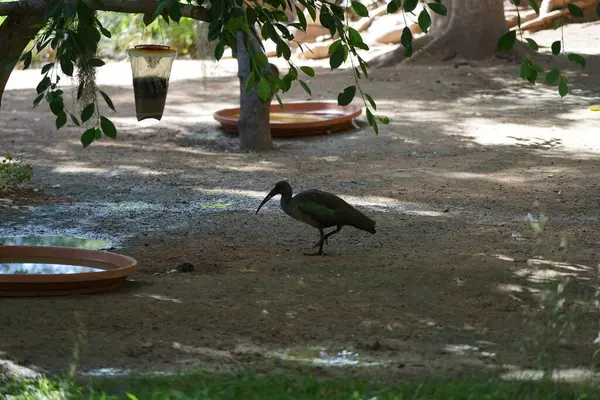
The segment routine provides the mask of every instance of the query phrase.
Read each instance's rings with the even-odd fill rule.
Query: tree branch
[[[103,0],[102,3],[89,0],[83,0],[91,9],[103,11],[110,11],[123,13],[144,14],[150,14],[154,12],[158,5],[158,1],[154,0]],[[0,2],[0,16],[25,16],[42,15],[45,9],[48,5],[48,2],[41,0],[22,0],[20,1]],[[211,22],[210,11],[203,7],[180,3],[182,16],[193,19],[206,22]]]

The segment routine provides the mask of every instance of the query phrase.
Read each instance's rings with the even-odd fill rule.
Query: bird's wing
[[[337,225],[336,216],[339,212],[340,208],[344,208],[347,203],[335,195],[315,189],[300,193],[297,206],[300,211],[308,215],[314,219],[323,223],[326,225]]]

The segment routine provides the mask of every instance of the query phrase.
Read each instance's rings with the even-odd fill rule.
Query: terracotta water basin
[[[110,252],[62,247],[20,246],[0,246],[0,296],[47,296],[92,293],[118,290],[126,277],[136,274],[139,270],[136,260],[130,257]]]
[[[353,119],[359,116],[363,110],[357,105],[338,106],[336,101],[316,101],[312,102],[286,102],[283,109],[277,102],[270,105],[271,112],[270,119],[271,133],[273,137],[290,137],[320,135],[343,130],[350,128]],[[214,119],[220,123],[225,131],[236,134],[240,109],[236,108],[218,110],[214,115]]]

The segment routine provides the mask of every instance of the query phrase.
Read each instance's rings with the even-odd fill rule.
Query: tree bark
[[[498,39],[509,30],[504,13],[504,0],[444,0],[443,4],[447,7],[449,13],[445,16],[441,16],[429,10],[432,20],[432,26],[428,34],[415,40],[413,44],[414,55],[405,61],[415,62],[424,57],[445,61],[449,59],[458,58],[469,60],[481,60],[495,55]],[[368,64],[377,67],[383,67],[393,65],[405,60],[403,46],[396,49],[373,59]]]
[[[272,150],[273,148],[270,126],[270,101],[265,104],[263,104],[258,96],[255,83],[250,91],[245,91],[247,79],[251,73],[249,59],[249,54],[243,39],[243,33],[238,31],[237,38],[237,48],[238,76],[240,84],[240,112],[238,124],[238,128],[241,150],[258,151]],[[253,46],[255,39],[251,37]]]
[[[45,21],[42,15],[35,15],[31,16],[8,16],[0,26],[0,54],[3,54],[0,58],[0,106],[5,87],[8,80],[16,63],[15,62],[21,55],[30,41],[34,38],[41,28]]]
[[[159,3],[157,0],[104,0],[100,2],[91,0],[83,0],[90,9],[104,11],[110,11],[124,13],[135,13],[150,14],[155,11]],[[21,0],[17,1],[0,2],[0,15],[17,16],[25,16],[42,15],[47,5],[44,0]],[[179,3],[182,15],[189,18],[207,22],[211,21],[210,12],[206,8],[183,3]]]

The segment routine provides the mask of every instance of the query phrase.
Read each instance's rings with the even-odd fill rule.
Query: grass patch
[[[42,399],[46,400],[79,399],[107,400],[126,399],[132,400],[201,399],[258,399],[262,400],[287,399],[366,399],[455,400],[467,399],[478,400],[524,399],[533,400],[567,400],[600,399],[600,390],[590,385],[578,385],[545,381],[539,382],[508,382],[494,379],[449,381],[436,379],[425,382],[403,382],[392,386],[360,380],[319,380],[309,377],[303,378],[289,375],[273,374],[261,375],[242,372],[235,374],[190,373],[179,375],[159,377],[137,377],[90,379],[78,383],[58,378],[0,384],[0,398],[8,400]]]

